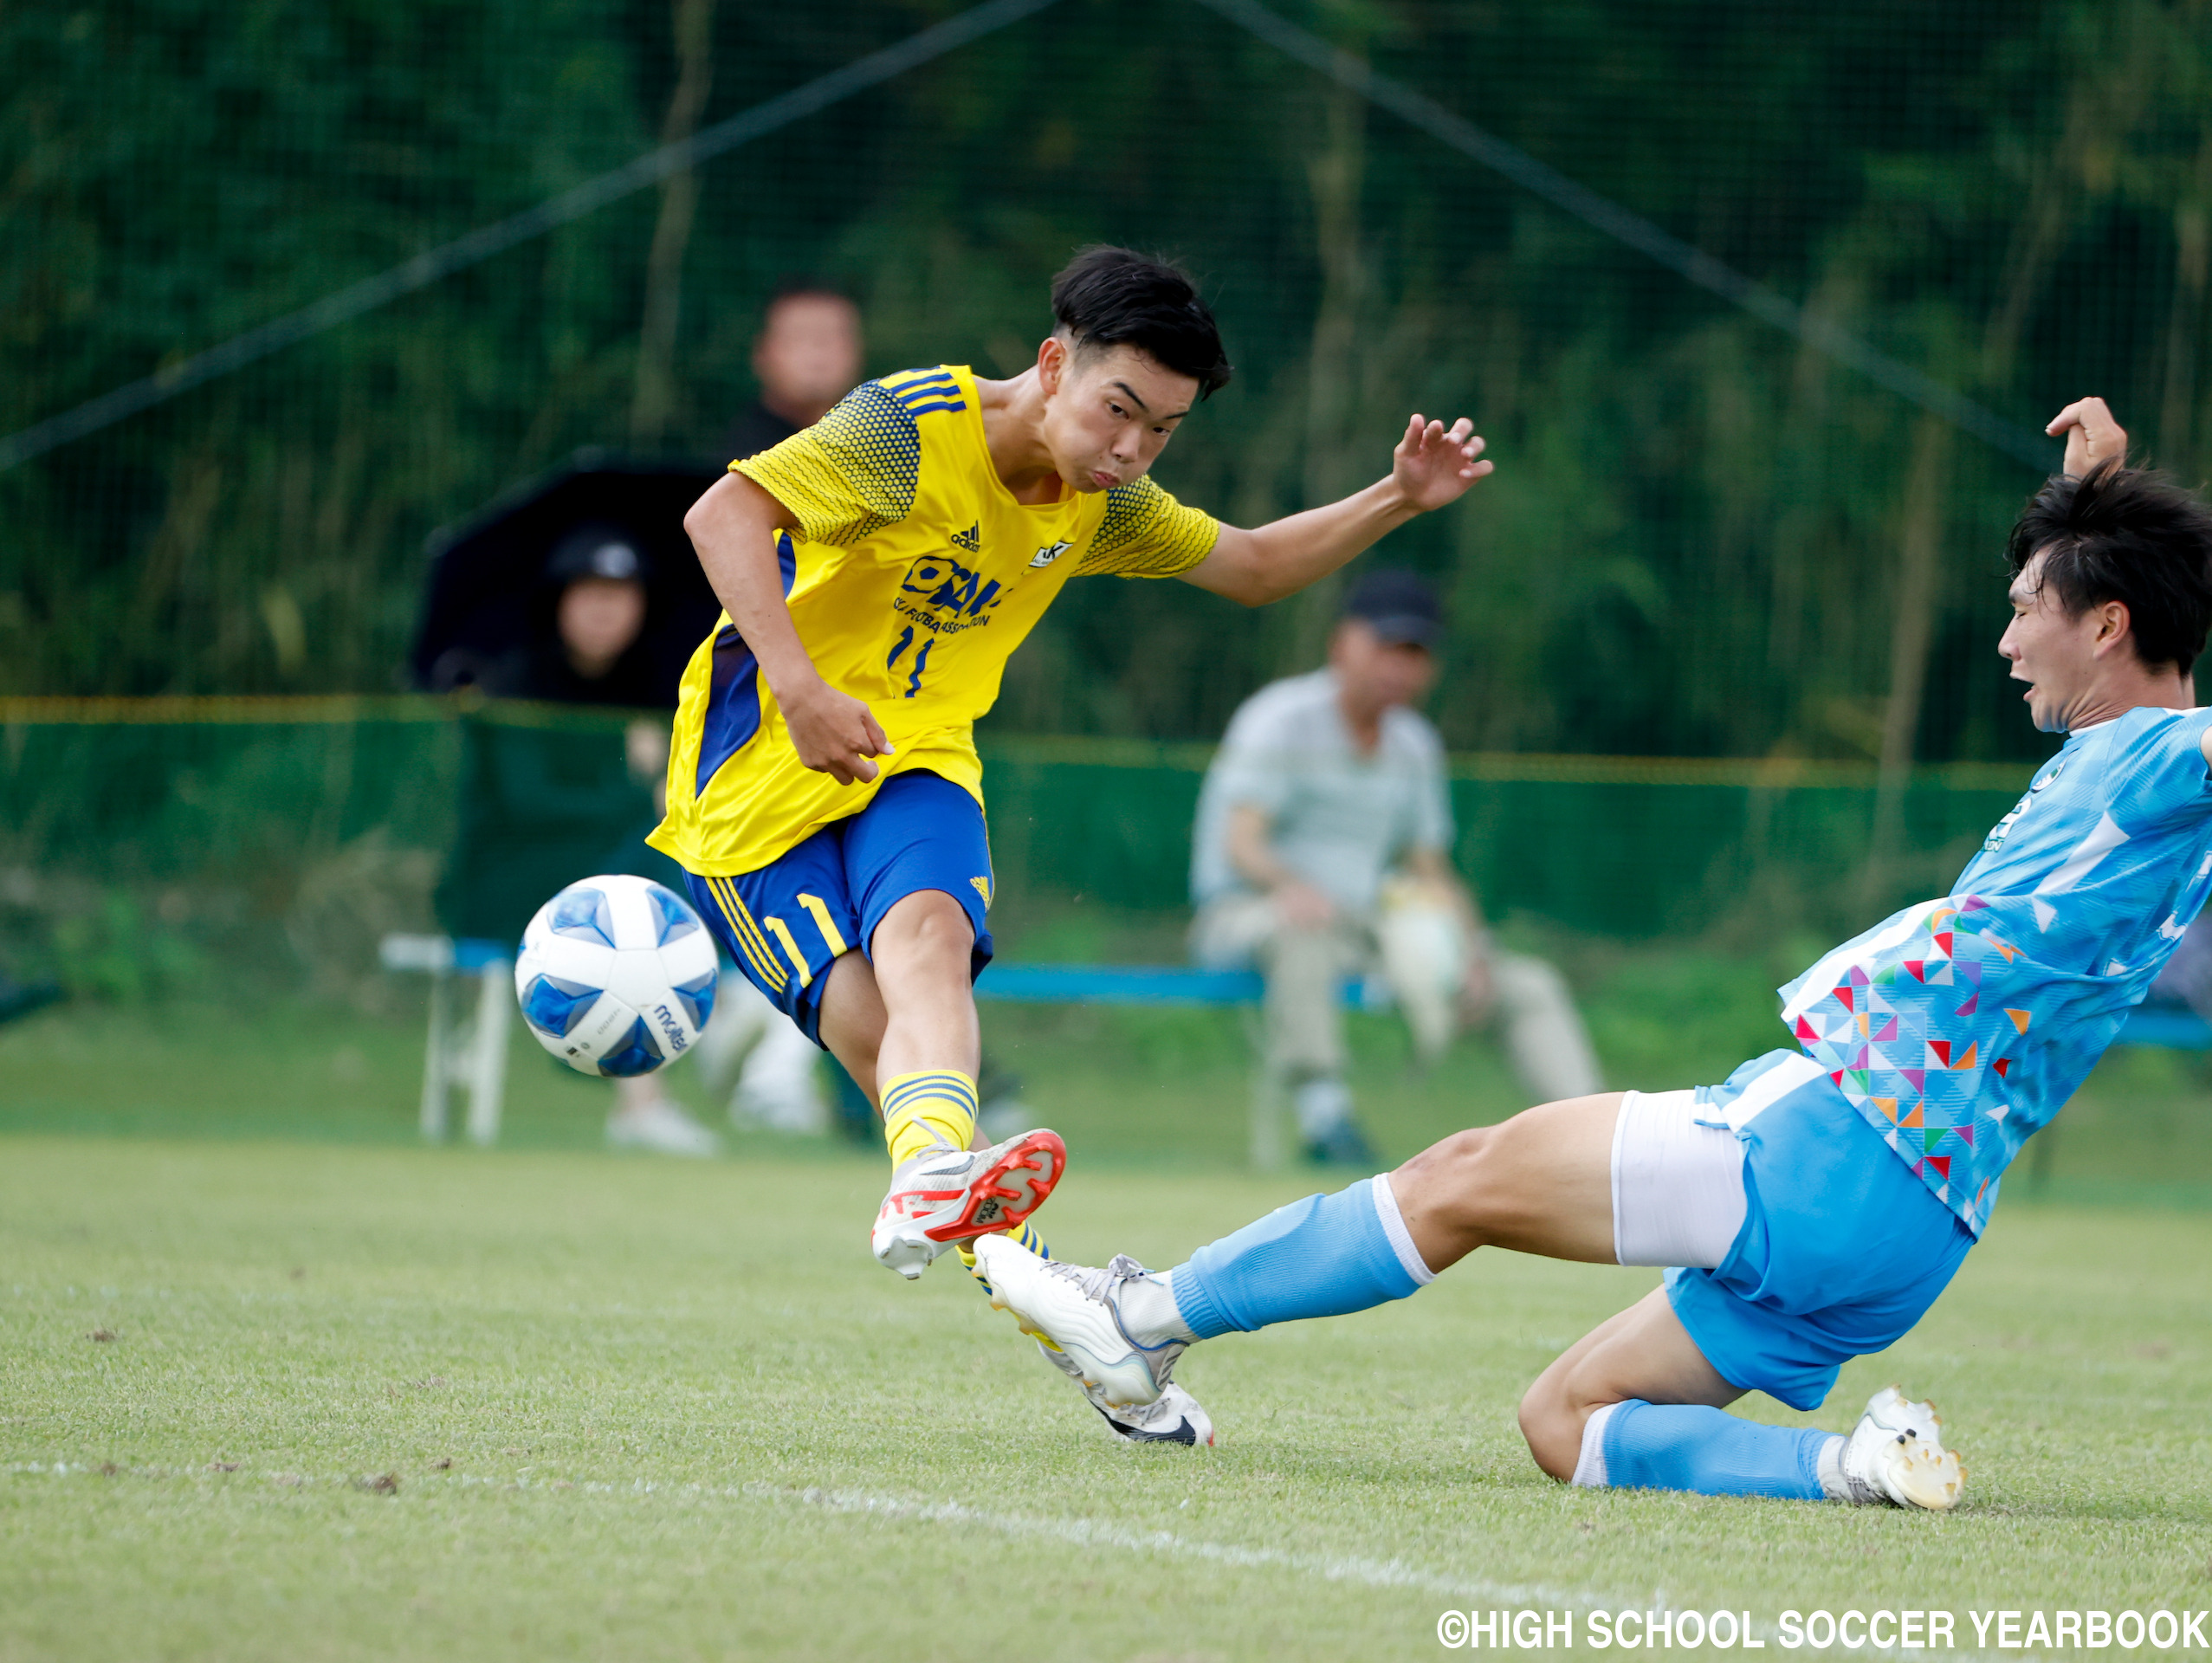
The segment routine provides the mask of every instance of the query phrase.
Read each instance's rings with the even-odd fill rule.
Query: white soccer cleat
[[[876,1259],[909,1280],[916,1278],[936,1256],[956,1244],[1020,1226],[1046,1200],[1064,1169],[1066,1155],[1063,1139],[1050,1130],[1032,1130],[980,1150],[955,1150],[941,1144],[909,1159],[895,1174],[870,1237]]]
[[[1149,1407],[1162,1399],[1172,1368],[1187,1344],[1172,1340],[1148,1348],[1132,1338],[1122,1323],[1116,1296],[1121,1284],[1148,1275],[1144,1267],[1123,1254],[1100,1270],[1040,1259],[1006,1236],[988,1236],[975,1244],[976,1253],[994,1306],[1012,1312],[1023,1330],[1050,1343],[1065,1355],[1085,1388],[1096,1388],[1093,1401],[1112,1410]]]
[[[1899,1387],[1892,1384],[1874,1394],[1845,1446],[1841,1458],[1842,1470],[1856,1499],[1930,1511],[1950,1511],[1960,1498],[1965,1475],[1956,1453],[1942,1445],[1940,1419],[1931,1402],[1907,1401]]]
[[[1186,1388],[1171,1382],[1151,1405],[1119,1408],[1106,1402],[1099,1388],[1083,1383],[1080,1366],[1049,1343],[1040,1338],[1037,1342],[1041,1356],[1076,1384],[1114,1433],[1134,1443],[1170,1442],[1187,1446],[1213,1446],[1216,1440],[1210,1416]]]

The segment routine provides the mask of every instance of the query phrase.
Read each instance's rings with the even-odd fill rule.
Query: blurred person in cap
[[[1441,741],[1416,708],[1433,685],[1444,625],[1434,591],[1413,573],[1378,568],[1355,583],[1331,637],[1327,667],[1265,686],[1239,707],[1204,782],[1193,839],[1193,957],[1211,968],[1256,966],[1264,976],[1267,1064],[1288,1083],[1309,1155],[1318,1162],[1368,1165],[1374,1155],[1352,1113],[1339,993],[1346,978],[1379,968],[1404,1013],[1423,1065],[1439,1058],[1461,1026],[1499,1016],[1510,1062],[1537,1102],[1580,1096],[1601,1089],[1597,1062],[1563,980],[1549,963],[1497,949],[1486,932],[1474,896],[1448,861],[1453,835]]]
[[[859,308],[846,296],[818,281],[792,280],[779,286],[768,302],[752,351],[752,366],[759,388],[758,398],[736,417],[726,433],[722,449],[728,456],[743,459],[766,450],[818,421],[861,379],[863,338]]]
[[[596,703],[643,709],[665,708],[669,696],[643,642],[650,608],[648,560],[635,536],[613,523],[593,521],[575,527],[560,537],[546,558],[531,605],[529,637],[521,645],[493,656],[465,645],[441,652],[428,673],[429,688],[442,693],[473,684],[488,696],[561,702]]]

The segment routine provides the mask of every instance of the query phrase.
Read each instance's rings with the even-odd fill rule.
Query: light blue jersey
[[[2149,987],[2212,889],[2212,785],[2200,746],[2212,712],[2141,708],[2073,736],[2036,774],[2017,806],[1995,827],[1949,896],[1911,906],[1827,955],[1782,990],[1784,1024],[1892,1148],[1977,1236],[1995,1202],[2000,1177],[2023,1143],[2069,1100]]]

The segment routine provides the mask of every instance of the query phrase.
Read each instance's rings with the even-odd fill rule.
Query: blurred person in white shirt
[[[1347,978],[1378,971],[1390,987],[1425,1066],[1441,1056],[1462,1026],[1498,1018],[1510,1060],[1536,1102],[1577,1097],[1601,1089],[1597,1062],[1563,979],[1543,961],[1497,949],[1484,927],[1474,895],[1449,864],[1453,836],[1442,742],[1415,708],[1434,684],[1443,622],[1434,591],[1413,573],[1381,568],[1353,586],[1331,638],[1326,668],[1271,683],[1248,698],[1234,715],[1202,789],[1193,842],[1193,957],[1209,967],[1256,967],[1264,977],[1266,1064],[1288,1084],[1308,1155],[1318,1162],[1367,1166],[1374,1161],[1348,1089],[1340,990]]]

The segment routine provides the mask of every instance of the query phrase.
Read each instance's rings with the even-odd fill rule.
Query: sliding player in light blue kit
[[[2010,537],[2012,621],[2000,644],[2039,728],[2068,736],[1946,896],[1911,906],[1827,955],[1783,990],[1782,1019],[1800,1047],[1746,1062],[1724,1084],[1686,1091],[1603,1093],[1552,1103],[1442,1142],[1393,1173],[1280,1209],[1156,1275],[1122,1256],[1101,1271],[1039,1260],[1002,1236],[978,1244],[998,1303],[1059,1346],[1111,1400],[1148,1402],[1192,1343],[1283,1321],[1346,1313],[1406,1297],[1480,1246],[1585,1261],[1668,1266],[1664,1286],[1592,1331],[1547,1368],[1521,1402],[1520,1424],[1539,1466],[1574,1484],[1950,1509],[1963,1480],[1931,1406],[1885,1388],[1850,1436],[1752,1423],[1722,1408],[1751,1389],[1809,1410],[1825,1400],[1844,1361],[1885,1349],[1919,1322],[1981,1234],[2008,1162],[2070,1097],[2144,993],[2212,888],[2212,710],[2194,710],[2189,671],[2212,620],[2212,510],[2170,483],[2123,466],[2126,439],[2100,400],[2084,399],[2050,424],[2067,436],[2066,469],[2032,500]]]

